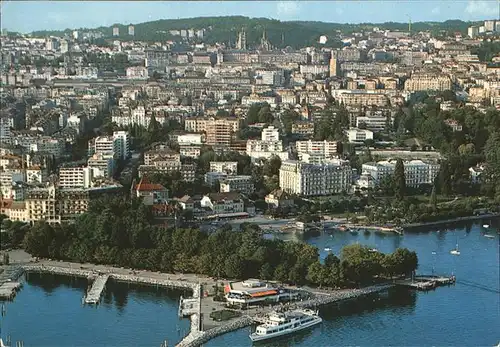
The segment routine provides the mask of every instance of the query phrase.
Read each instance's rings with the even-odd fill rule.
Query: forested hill
[[[375,24],[371,23],[351,24],[293,21],[282,21],[263,18],[251,18],[240,16],[230,16],[228,17],[202,17],[182,19],[167,19],[135,24],[135,36],[128,35],[128,23],[118,24],[108,27],[101,27],[92,29],[86,28],[77,30],[94,30],[101,31],[107,39],[112,37],[112,28],[116,26],[120,29],[120,40],[132,40],[162,41],[175,38],[169,32],[170,30],[193,29],[197,30],[202,29],[206,30],[203,41],[209,43],[226,43],[231,42],[233,46],[237,39],[237,33],[243,29],[247,32],[247,43],[251,46],[259,43],[264,31],[272,44],[277,47],[302,47],[315,44],[321,35],[327,35],[330,39],[326,46],[338,45],[338,40],[333,39],[338,35],[339,30],[345,33],[362,30],[370,30],[375,27],[391,30],[408,30],[408,24],[391,22]],[[467,29],[472,23],[458,20],[449,20],[444,22],[420,22],[412,23],[412,31],[418,31],[431,30],[435,35],[443,31],[447,33],[457,32],[466,33]],[[31,34],[35,36],[60,36],[71,33],[75,28],[59,31],[36,31]]]

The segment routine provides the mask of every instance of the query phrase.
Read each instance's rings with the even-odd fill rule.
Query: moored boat
[[[250,338],[253,342],[265,340],[285,335],[311,327],[322,322],[322,318],[318,316],[318,312],[306,309],[301,310],[295,310],[282,313],[280,312],[275,312],[269,315],[265,323],[258,326],[255,332],[249,335]]]

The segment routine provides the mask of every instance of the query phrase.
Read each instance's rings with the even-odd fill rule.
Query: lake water
[[[458,278],[455,286],[441,287],[429,292],[411,292],[405,289],[395,289],[387,293],[332,305],[321,309],[320,314],[324,320],[322,325],[307,331],[259,345],[268,346],[477,346],[492,346],[500,342],[500,294],[499,255],[500,240],[495,228],[485,229],[478,225],[451,230],[416,232],[408,232],[403,236],[385,234],[355,235],[343,232],[327,233],[305,240],[319,248],[322,258],[329,253],[323,250],[328,247],[337,254],[344,245],[358,242],[385,252],[391,252],[398,247],[406,247],[418,253],[420,273],[455,274]],[[73,346],[77,347],[96,346],[159,346],[166,339],[172,347],[189,331],[189,320],[177,318],[178,300],[183,292],[109,282],[101,304],[97,307],[80,305],[88,283],[86,279],[30,274],[23,288],[12,302],[6,303],[6,314],[2,319],[2,337],[10,335],[14,347],[17,340],[23,340],[25,346]],[[210,347],[229,346],[252,346],[248,337],[249,327],[218,337],[205,345]],[[453,256],[449,252],[458,243],[461,256]],[[484,237],[485,232],[492,234],[493,238]]]
[[[82,299],[88,284],[87,279],[49,275],[29,274],[23,288],[12,302],[7,302],[5,316],[1,318],[3,340],[10,334],[12,347],[16,346],[16,341],[24,340],[24,346],[46,347],[129,346],[160,346],[164,340],[168,340],[168,346],[172,346],[183,338],[188,332],[190,325],[189,319],[179,319],[177,315],[179,298],[183,291],[154,287],[131,285],[109,281],[100,306],[82,306]]]
[[[263,346],[465,346],[496,346],[500,341],[500,256],[499,252],[500,240],[495,228],[484,229],[480,224],[451,230],[412,232],[406,232],[403,237],[391,234],[374,234],[366,235],[361,232],[357,235],[344,232],[336,232],[306,239],[308,243],[318,247],[323,258],[329,253],[324,248],[331,248],[336,255],[343,246],[357,242],[377,249],[383,252],[391,252],[400,247],[406,247],[417,252],[420,264],[418,272],[424,274],[456,274],[457,282],[454,286],[438,288],[429,292],[410,292],[405,289],[396,289],[384,294],[328,306],[321,309],[320,314],[324,320],[322,325],[305,332],[259,344]],[[248,336],[250,328],[246,328],[217,338],[206,344],[207,347],[224,346],[252,346]],[[458,242],[461,256],[450,255],[450,250],[454,249]],[[491,238],[484,237],[485,231],[495,237]]]

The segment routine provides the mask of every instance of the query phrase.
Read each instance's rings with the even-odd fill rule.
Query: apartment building
[[[427,163],[420,160],[412,160],[408,161],[403,161],[405,174],[406,184],[409,187],[418,187],[423,184],[427,184],[432,185],[440,169],[440,165],[437,163]],[[374,180],[376,184],[379,184],[383,178],[389,175],[394,175],[396,163],[396,159],[363,164],[362,167],[362,172],[370,175]]]
[[[338,100],[347,106],[379,106],[381,107],[389,105],[389,100],[385,94],[377,93],[369,93],[361,91],[354,91],[349,93],[342,93],[338,96]]]
[[[281,166],[279,176],[280,188],[284,191],[290,194],[296,194],[300,196],[316,196],[336,194],[350,189],[352,182],[352,170],[348,161],[342,160],[334,160],[318,164],[313,164],[296,161],[284,161]]]
[[[367,140],[373,140],[373,132],[366,129],[352,128],[345,131],[349,142],[363,142]]]
[[[233,133],[237,132],[240,128],[240,120],[236,118],[226,118],[204,117],[192,117],[185,119],[185,131],[190,132],[199,133],[203,132],[207,132],[209,125],[226,123],[229,127],[230,131]]]
[[[262,130],[261,136],[261,140],[248,140],[246,146],[246,151],[249,156],[254,159],[265,158],[269,158],[275,155],[279,156],[283,160],[289,159],[288,152],[283,151],[283,145],[281,140],[279,140],[279,130],[271,126],[270,126]]]
[[[338,153],[338,145],[337,141],[326,141],[328,140],[320,141],[315,141],[310,140],[306,141],[297,141],[295,145],[296,146],[296,150],[298,154],[299,160],[303,161],[303,154],[311,154],[322,157],[323,159],[327,159],[335,157]]]
[[[409,79],[405,81],[404,89],[410,91],[419,91],[434,90],[438,91],[451,90],[452,88],[452,83],[451,79],[447,76],[443,75],[431,74],[415,74]]]
[[[387,117],[382,115],[368,115],[366,116],[360,116],[356,117],[356,127],[360,128],[365,128],[374,131],[378,131],[383,130],[386,128],[387,122]]]
[[[87,167],[79,166],[81,167],[61,167],[59,170],[59,181],[58,186],[61,188],[89,188],[93,177],[93,173],[91,168]]]
[[[220,181],[220,192],[239,192],[246,195],[252,194],[256,190],[253,183],[252,176],[248,175],[237,175],[235,176],[229,176],[224,179]]]
[[[115,167],[115,162],[114,158],[112,154],[106,154],[101,152],[97,152],[90,157],[87,162],[87,166],[93,171],[93,177],[112,177],[114,173]]]
[[[130,157],[130,137],[127,131],[115,131],[112,136],[100,136],[90,140],[88,144],[89,155],[92,155],[96,153],[99,153],[112,156],[116,159],[120,159],[124,160]]]
[[[215,161],[214,161],[210,162],[210,172],[212,172],[225,173],[231,175],[236,175],[238,170],[237,169],[238,163],[236,162]]]

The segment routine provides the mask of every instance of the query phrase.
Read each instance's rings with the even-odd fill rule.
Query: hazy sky
[[[7,30],[25,32],[37,30],[108,26],[118,23],[139,23],[151,20],[208,16],[242,15],[252,17],[264,17],[285,20],[308,20],[349,23],[394,21],[407,22],[409,14],[413,21],[443,21],[449,19],[476,20],[491,19],[498,17],[498,0],[396,0],[373,0],[317,1],[209,1],[184,2],[166,1],[145,2],[97,1],[32,1],[4,0],[0,2],[1,10],[1,26]]]

